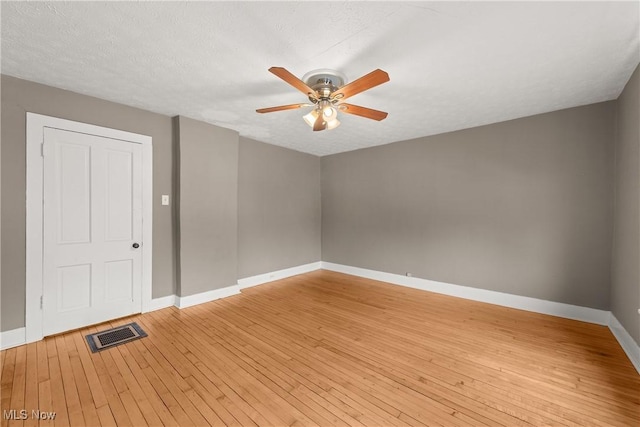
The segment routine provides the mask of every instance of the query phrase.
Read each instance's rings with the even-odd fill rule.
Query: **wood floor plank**
[[[200,327],[200,326],[196,320],[193,324],[193,326],[197,328]],[[214,355],[216,359],[217,361],[219,358],[220,357],[216,354]],[[378,424],[383,423],[383,421],[382,420],[378,420]],[[290,422],[291,423],[295,421],[297,422],[299,420],[289,420]],[[393,423],[386,422],[388,423],[385,424],[389,424],[393,425]],[[213,349],[213,342],[211,346]],[[233,332],[237,332],[239,331],[235,331]],[[232,368],[233,370],[233,367]]]
[[[262,420],[258,420],[257,419],[258,423],[264,424]],[[189,333],[188,331],[184,331],[184,333],[188,335]],[[217,357],[213,359],[215,364],[215,362],[218,358]],[[196,349],[193,350],[196,352],[198,352],[198,350]],[[168,328],[163,328],[161,329],[165,330]],[[266,425],[270,425],[267,421],[267,423]],[[177,334],[173,334],[176,335],[177,337]],[[266,420],[264,420],[265,421],[266,423]]]
[[[365,362],[364,361],[361,357],[360,358],[361,354],[362,353],[358,354],[358,356],[357,361],[361,363],[361,362]],[[371,369],[375,369],[375,367],[374,367]],[[456,386],[460,384],[455,384]],[[469,422],[468,420],[467,423]],[[361,352],[361,350],[359,351]]]
[[[399,425],[393,418],[388,418],[389,414],[385,413],[375,406],[372,407],[373,411],[363,411],[368,413],[367,419],[372,420],[373,425],[378,425],[382,424],[389,425]],[[327,391],[335,387],[340,387],[339,382],[342,380],[334,380],[331,386],[326,387]],[[356,405],[361,408],[370,404],[365,399]],[[207,333],[208,333],[216,327],[212,324],[208,324]],[[239,329],[234,329],[230,334],[241,333],[241,328]],[[226,323],[222,318],[218,318],[219,323]],[[238,321],[238,325],[244,322],[240,319],[233,319]],[[284,356],[288,360],[294,360],[289,356]],[[194,327],[200,327],[200,326],[194,323]],[[364,415],[360,415],[361,419]],[[392,412],[397,412],[393,409]],[[255,324],[250,326],[256,326]],[[360,401],[359,397],[357,400]]]
[[[262,382],[265,384],[273,384],[273,387],[279,395],[296,406],[302,405],[305,410],[310,410],[309,415],[316,424],[323,425],[329,425],[345,427],[350,425],[311,398],[305,393],[306,387],[296,381],[278,374],[275,366],[258,362],[255,357],[255,353],[251,352],[244,353],[241,348],[235,346],[229,342],[222,344],[231,355],[242,361],[249,371]]]
[[[146,399],[147,399],[153,410],[160,420],[161,424],[154,424],[150,417],[148,421],[149,425],[154,425],[177,426],[178,423],[144,374],[141,367],[140,367],[135,359],[131,354],[129,346],[120,346],[119,350],[125,363],[134,377]],[[142,404],[142,408],[146,405]]]
[[[194,404],[184,392],[191,389],[178,372],[174,371],[172,366],[157,348],[147,341],[145,342],[137,342],[136,345],[141,346],[145,346],[147,350],[146,354],[147,356],[146,360],[154,370],[169,391],[172,392],[173,396],[176,401],[191,420],[193,425],[204,426],[209,425],[208,421],[203,417]]]
[[[117,368],[121,373],[124,380],[128,388],[127,392],[120,393],[121,400],[129,399],[136,404],[144,418],[144,424],[154,426],[163,424],[138,382],[130,367],[124,359],[119,349],[115,349],[110,353]],[[132,418],[130,410],[129,412],[133,422],[137,425],[136,419]]]
[[[51,382],[48,378],[47,380],[43,381],[38,384],[39,408],[40,411],[43,411],[48,414],[52,414],[56,411],[53,410],[53,403],[51,395]],[[43,426],[50,426],[54,425],[55,417],[53,420],[47,417],[45,418],[40,418],[38,425]]]
[[[1,374],[4,368],[4,364],[6,357],[6,353],[0,351],[0,377],[1,379]]]
[[[48,359],[50,378],[50,386],[53,406],[53,410],[56,414],[54,421],[56,427],[60,426],[64,427],[69,426],[69,417],[60,365],[58,355],[55,338],[51,337],[46,339]]]
[[[86,425],[82,408],[69,357],[69,350],[66,344],[65,335],[57,335],[55,339],[60,367],[60,371],[63,383],[65,399],[69,417],[70,425]]]
[[[79,333],[65,335],[64,337],[69,356],[69,360],[73,374],[80,403],[84,419],[86,425],[99,425],[99,419],[89,384],[88,379],[89,377],[84,370],[74,338],[75,336],[79,336]]]
[[[0,380],[0,410],[4,411],[8,411],[12,409],[11,404],[15,366],[17,351],[16,347],[1,352],[3,353],[3,363]],[[8,424],[8,417],[3,416],[0,423],[1,427],[6,427]]]
[[[17,412],[25,409],[26,370],[27,366],[26,356],[27,352],[26,350],[27,346],[21,346],[17,348],[15,363],[15,367],[11,393],[10,408]],[[10,427],[17,426],[21,426],[24,424],[24,420],[20,417],[14,417],[14,419],[10,419],[8,424]]]
[[[47,347],[44,340],[36,342],[37,364],[37,368],[38,376],[37,380],[39,384],[40,383],[49,380],[50,376],[49,375],[48,356],[47,351]]]
[[[101,426],[110,427],[116,427],[117,425],[115,419],[112,414],[108,405],[105,405],[97,409],[97,412],[101,422]]]
[[[328,271],[317,271],[242,290],[242,294],[180,310],[173,307],[75,331],[0,352],[0,409],[56,411],[55,421],[40,421],[41,426],[97,425],[106,426],[334,426],[338,427],[423,426],[457,427],[476,426],[640,426],[640,377],[607,327],[435,294]],[[149,334],[145,338],[97,353],[90,352],[83,335],[134,321]],[[1,426],[37,425],[37,420],[3,420]]]
[[[205,419],[212,425],[240,425],[226,407],[221,404],[219,399],[223,398],[224,394],[217,389],[213,384],[207,382],[206,390],[195,377],[199,377],[197,368],[183,355],[189,351],[184,346],[182,351],[176,350],[181,347],[175,340],[171,340],[171,345],[164,345],[163,354],[172,366],[180,368],[181,375],[183,383],[182,388],[189,399],[197,408]],[[252,423],[247,417],[242,425],[251,425]],[[146,329],[153,330],[152,325]],[[163,328],[158,333],[162,334]],[[187,369],[190,365],[191,369]]]
[[[146,426],[147,424],[143,415],[139,407],[139,402],[133,399],[128,386],[125,376],[129,371],[123,372],[119,370],[114,360],[114,355],[119,353],[114,348],[114,351],[109,352],[105,351],[99,353],[105,368],[109,373],[113,383],[112,399],[119,400],[133,426]],[[113,327],[110,324],[108,328]]]
[[[37,426],[39,419],[33,416],[32,410],[40,408],[39,402],[38,377],[38,367],[37,346],[35,342],[26,346],[27,355],[26,356],[26,368],[25,389],[25,395],[24,408],[28,411],[27,418],[24,422],[24,426],[27,427]]]
[[[376,334],[376,338],[379,339],[379,338]],[[317,315],[317,313],[314,313],[314,315]],[[333,317],[335,316],[331,316],[331,318]]]
[[[351,423],[349,425],[357,426],[362,424],[342,412],[343,413],[336,413],[342,418],[346,418],[344,417],[350,418]],[[250,353],[252,357],[260,357],[261,353],[256,351],[251,351]],[[235,336],[234,334],[230,334],[226,338],[230,341],[234,340]],[[296,375],[295,371],[288,370],[287,375]],[[238,342],[238,347],[245,347],[247,346],[246,342],[245,344]],[[306,382],[305,377],[300,377],[296,378]],[[334,407],[329,404],[328,406],[333,409],[334,409],[333,413],[336,412]],[[246,420],[242,420],[243,424],[241,425],[247,425]],[[167,330],[167,328],[162,328],[163,332]],[[323,399],[318,399],[322,402],[326,402]],[[312,388],[315,384],[311,383]],[[311,394],[314,396],[316,394]],[[289,358],[286,359],[290,360]],[[328,387],[325,388],[328,389]]]
[[[216,359],[216,364],[221,368],[217,373],[223,381],[236,391],[247,403],[257,410],[257,412],[263,417],[262,423],[268,425],[274,425],[291,424],[295,419],[288,423],[280,418],[274,411],[265,406],[265,402],[261,401],[262,397],[259,390],[253,390],[253,393],[257,394],[260,398],[249,392],[243,385],[246,378],[244,374],[236,369],[236,365],[232,362]],[[177,336],[176,340],[182,339]],[[260,386],[256,382],[255,386]]]
[[[132,422],[120,398],[120,396],[115,384],[122,381],[121,375],[119,371],[115,372],[110,371],[107,367],[102,352],[92,354],[91,358],[95,367],[95,371],[108,404],[96,409],[101,420],[106,419],[109,423],[113,417],[113,422],[119,426],[133,426]],[[95,327],[91,327],[84,330],[82,334],[94,333],[98,331]],[[105,407],[109,410],[108,414],[105,409],[100,409]]]
[[[282,333],[278,334],[274,334],[270,331],[264,329],[260,331],[260,335],[265,336],[271,336],[275,340],[280,340]],[[341,362],[339,361],[334,364],[334,368],[338,370],[338,376],[349,375],[349,372],[342,372]],[[319,357],[311,353],[304,353],[306,357],[311,359],[316,358],[319,360],[323,360],[323,357]],[[514,423],[517,421],[507,417],[505,425],[509,425]],[[448,420],[444,422],[452,425],[459,425],[455,420]],[[435,416],[436,420],[439,417],[432,412],[428,418],[433,421]],[[303,352],[308,351],[300,346],[297,350],[299,352]],[[280,342],[280,346],[287,346],[287,342]],[[314,347],[319,347],[320,343],[318,342],[313,344]],[[314,331],[313,334],[318,334],[319,331]],[[254,326],[257,328],[262,328],[262,326]],[[395,411],[394,415],[396,416],[399,414]],[[476,420],[476,424],[480,422],[479,420]],[[450,412],[448,409],[444,412]]]
[[[362,378],[360,389],[370,395],[376,390],[385,389],[389,391],[388,399],[394,401],[398,399],[402,400],[407,408],[415,407],[411,402],[417,396],[411,396],[411,388],[403,387],[399,383],[389,385],[385,383],[385,376],[372,377],[369,372],[351,372],[345,368],[346,360],[335,358],[329,358],[328,354],[322,352],[322,345],[319,343],[315,346],[319,354],[315,355],[307,349],[300,349],[298,350],[312,360],[331,360],[333,363],[331,365],[338,375],[348,378]],[[465,424],[449,417],[451,410],[429,396],[421,396],[421,406],[419,410],[414,410],[410,412],[414,418],[428,424],[433,423],[452,425],[463,425]],[[388,404],[381,404],[375,398],[372,403],[388,411],[388,406],[395,407],[393,401]],[[342,384],[347,394],[354,391],[354,387],[348,383]],[[400,411],[391,412],[394,416],[399,417]],[[475,424],[482,424],[482,420],[475,420]],[[271,335],[267,332],[263,332],[264,335]],[[277,339],[276,335],[272,335],[273,339]]]
[[[193,425],[192,421],[176,399],[173,394],[166,386],[159,376],[164,376],[164,372],[157,372],[155,364],[149,364],[149,359],[148,352],[145,347],[136,342],[132,342],[127,347],[133,358],[135,360],[154,393],[157,393],[161,400],[171,414],[171,418],[175,421],[177,425]]]
[[[265,375],[261,369],[257,369],[249,363],[246,360],[242,355],[231,351],[221,343],[218,342],[216,347],[218,351],[214,356],[230,363],[235,362],[239,369],[260,382],[263,392],[269,393],[271,390],[276,395],[282,399],[281,404],[287,407],[285,401],[293,407],[304,405],[288,393],[289,386],[283,383],[273,376]],[[329,421],[322,416],[311,410],[309,413],[310,418],[305,417],[301,412],[294,410],[292,413],[296,419],[296,422],[306,424],[327,424]],[[276,410],[280,410],[280,407],[275,407]]]
[[[282,399],[281,404],[287,406],[285,402],[289,403],[295,417],[295,421],[302,424],[321,425],[328,425],[328,420],[314,411],[311,411],[308,418],[294,408],[303,404],[285,391],[278,383],[274,382],[274,379],[264,374],[246,362],[244,358],[236,353],[231,352],[226,348],[221,345],[218,348],[219,352],[216,355],[219,360],[225,360],[231,364],[235,363],[237,367],[260,382],[263,392],[270,393],[272,397],[276,395]],[[274,406],[277,411],[282,409],[278,406]]]
[[[73,334],[72,337],[73,337],[80,361],[87,380],[93,402],[96,409],[102,407],[108,403],[103,389],[100,383],[98,375],[89,350],[82,334]]]
[[[412,369],[411,364],[406,364],[405,359],[398,357],[394,357],[392,366],[387,360],[378,356],[375,351],[371,352],[361,347],[348,347],[334,344],[331,346],[336,346],[334,351],[346,352],[346,357],[350,358],[357,354],[359,362],[365,364],[375,370],[383,369],[394,370],[388,375],[396,381],[414,389],[418,392],[429,394],[424,389],[426,385],[436,383],[441,385],[455,387],[457,391],[479,401],[484,402],[488,384],[470,377],[462,376],[444,367],[439,369],[437,375],[423,376],[416,377],[411,373]],[[544,404],[539,406],[533,407],[534,402],[518,400],[518,395],[503,393],[501,388],[492,388],[493,402],[499,402],[503,405],[517,407],[519,411],[524,411],[528,414],[533,414],[542,423],[547,423],[555,425],[580,425],[560,416],[546,413]],[[468,392],[469,387],[475,392]],[[491,401],[486,404],[491,405]]]

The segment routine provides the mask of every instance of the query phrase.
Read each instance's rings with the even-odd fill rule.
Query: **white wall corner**
[[[175,296],[175,306],[181,309],[204,303],[238,294],[240,293],[240,289],[238,285],[234,285],[201,293],[183,297]]]
[[[240,279],[238,281],[238,285],[240,290],[251,287],[297,275],[302,274],[321,269],[322,267],[322,261],[311,263],[289,268]]]
[[[441,282],[366,269],[327,262],[322,262],[323,269],[339,272],[421,290],[443,294],[466,299],[555,316],[602,325],[607,325],[609,321],[609,315],[608,311],[527,297],[482,289]]]
[[[613,314],[612,312],[610,315],[608,324],[609,328],[629,358],[631,362],[640,375],[640,347]]]
[[[23,327],[7,331],[0,332],[0,350],[5,350],[14,347],[26,344],[26,329],[27,328]]]

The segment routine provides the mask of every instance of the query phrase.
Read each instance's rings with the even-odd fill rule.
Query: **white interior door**
[[[141,312],[142,252],[142,153],[140,144],[75,132],[45,128],[43,150],[44,159],[43,300],[43,332],[45,336]]]

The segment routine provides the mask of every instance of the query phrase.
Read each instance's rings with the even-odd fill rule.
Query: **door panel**
[[[106,150],[106,227],[105,240],[109,241],[128,240],[132,240],[133,218],[132,200],[133,196],[132,152],[122,151]]]
[[[141,145],[124,141],[67,131],[46,128],[44,134],[44,231],[43,284],[43,331],[45,336],[121,317],[141,311],[142,247],[142,212],[141,207],[142,185]],[[140,243],[138,250],[132,247],[133,243]]]
[[[58,243],[89,243],[90,239],[91,192],[90,159],[90,147],[80,145],[60,143],[56,146],[55,155],[56,168],[59,172],[57,178],[58,182],[56,188],[59,201],[59,226]]]
[[[133,264],[131,259],[126,260],[112,261],[105,263],[105,277],[106,301],[111,302],[122,300],[132,299],[133,283]]]
[[[91,283],[92,279],[91,270],[91,264],[83,264],[79,265],[58,267],[57,274],[58,312],[67,312],[79,309],[87,308],[91,306]]]

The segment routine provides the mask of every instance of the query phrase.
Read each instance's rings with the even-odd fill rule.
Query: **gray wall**
[[[178,125],[176,130],[178,147],[179,217],[179,241],[177,294],[182,297],[237,284],[237,275],[238,181],[238,132],[183,117],[179,117],[175,121]]]
[[[608,310],[612,233],[613,101],[455,132],[329,156],[322,158],[322,260],[399,274],[411,273],[416,277]]]
[[[320,251],[319,158],[253,141],[243,141],[243,157],[239,160],[239,138],[236,132],[181,117],[172,118],[99,99],[3,75],[0,82],[2,87],[1,174],[2,187],[0,265],[0,332],[24,327],[25,303],[25,183],[26,169],[25,146],[26,111],[153,136],[154,235],[153,258],[153,298],[174,294],[185,296],[235,284],[237,278],[320,260]],[[170,206],[161,206],[161,194],[173,195]],[[268,256],[260,256],[264,243],[268,245]],[[242,190],[237,189],[239,173],[244,184]],[[296,182],[282,182],[293,175]],[[274,191],[271,197],[265,197],[264,191]],[[238,236],[242,238],[243,246],[238,248]],[[238,230],[239,217],[244,225]],[[238,194],[242,197],[239,211]],[[286,215],[287,223],[280,222]]]
[[[640,143],[640,66],[635,71],[617,102],[614,188],[615,188],[614,223],[611,301],[611,311],[637,343],[640,344],[640,316],[637,311],[640,306]]]
[[[161,206],[161,194],[172,194],[172,123],[169,117],[11,77],[1,75],[2,92],[1,97],[1,184],[2,203],[1,220],[1,276],[0,281],[1,305],[0,330],[5,331],[25,326],[25,222],[26,166],[25,147],[26,111],[153,136],[153,185],[154,189],[153,224],[154,239],[153,250],[153,298],[174,294],[174,253],[173,228],[171,207]]]
[[[243,138],[234,132],[182,117],[173,119],[157,114],[2,75],[1,180],[0,331],[24,327],[25,283],[25,113],[29,111],[149,135],[154,141],[154,197],[153,298],[176,294],[184,296],[231,285],[239,278],[322,260],[431,279],[603,309],[610,308],[636,341],[640,342],[640,326],[636,309],[640,306],[639,227],[639,73],[637,69],[618,101],[570,109],[452,133],[319,158]],[[173,194],[172,207],[160,206],[160,194]]]
[[[320,179],[320,157],[290,150],[241,137],[239,154],[238,247],[238,277],[242,278],[313,262],[320,261],[321,234]]]

